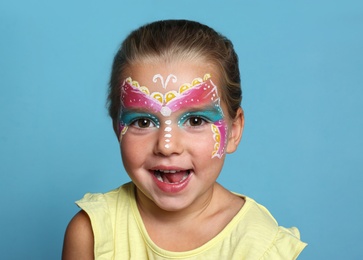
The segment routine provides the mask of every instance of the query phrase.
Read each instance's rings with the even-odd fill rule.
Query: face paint
[[[216,142],[211,156],[221,158],[225,151],[225,147],[227,143],[227,125],[224,119],[223,112],[221,108],[217,88],[212,81],[209,74],[206,74],[203,79],[199,78],[193,80],[192,84],[185,84],[180,87],[178,91],[173,90],[163,94],[159,92],[150,93],[148,89],[130,78],[126,79],[121,87],[121,115],[119,128],[120,140],[127,130],[127,126],[132,122],[129,118],[138,118],[124,115],[124,110],[133,109],[140,109],[149,111],[152,113],[159,113],[165,117],[169,117],[174,112],[178,110],[187,110],[192,107],[202,109],[199,111],[186,113],[181,116],[178,122],[180,128],[187,119],[193,116],[200,117],[210,123],[214,141]],[[173,74],[169,74],[165,82],[162,75],[158,74],[153,77],[153,82],[161,81],[163,88],[166,88],[171,78],[175,84],[176,78]],[[166,148],[170,147],[169,143],[172,136],[171,120],[164,121],[168,126],[163,130],[166,132],[165,136]],[[151,118],[158,125],[160,125],[158,120],[151,117],[151,114],[145,118]]]
[[[148,113],[143,113],[132,111],[125,109],[122,113],[120,118],[119,129],[120,127],[119,141],[121,142],[122,137],[126,132],[129,126],[133,124],[137,124],[139,119],[140,120],[146,120],[146,122],[153,125],[159,129],[160,125],[158,118],[153,115]]]
[[[213,138],[215,142],[214,149],[212,153],[212,158],[216,157],[220,158],[224,155],[226,146],[227,144],[227,134],[228,136],[227,125],[225,121],[226,120],[218,120],[211,125],[211,129],[213,133]]]
[[[182,128],[185,122],[191,118],[196,117],[206,121],[207,122],[211,123],[211,129],[213,133],[213,138],[215,142],[214,149],[212,153],[212,158],[216,157],[220,158],[224,155],[227,138],[228,131],[227,130],[227,125],[223,117],[223,112],[219,106],[215,106],[209,109],[198,111],[185,113],[185,114],[181,116],[180,120],[178,122],[178,126]]]
[[[146,110],[150,110],[152,112],[157,112],[161,110],[162,104],[159,99],[162,98],[162,93],[155,92],[150,95],[149,90],[145,87],[140,87],[138,82],[134,81],[133,82],[131,78],[127,78],[121,87],[121,108],[124,109],[136,108],[137,109],[141,108]]]
[[[176,83],[177,79],[177,77],[175,75],[171,74],[168,75],[166,80],[164,84],[164,79],[162,75],[158,74],[156,74],[153,78],[153,82],[156,83],[158,78],[161,80],[162,86],[165,90],[167,86],[170,79],[172,79],[173,83]]]
[[[178,120],[178,125],[182,127],[186,120],[192,117],[197,117],[202,119],[208,122],[210,122],[212,123],[223,119],[223,114],[221,114],[221,110],[217,107],[212,107],[211,109],[207,109],[199,111],[192,112],[188,112],[186,113],[181,116],[179,122]]]
[[[166,132],[171,132],[172,130],[172,128],[170,126],[172,123],[172,121],[170,120],[166,120],[165,123],[165,124],[169,126],[167,127],[163,130]],[[165,142],[166,142],[165,147],[168,148],[170,147],[169,143],[171,140],[169,139],[173,136],[169,133],[168,133],[163,137],[166,137]]]

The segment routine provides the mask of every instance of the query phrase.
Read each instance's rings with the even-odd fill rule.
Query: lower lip
[[[167,193],[177,193],[182,191],[188,184],[191,178],[192,174],[192,173],[189,174],[187,178],[180,183],[172,184],[174,183],[168,183],[162,182],[156,178],[154,174],[152,172],[151,174],[152,176],[154,181],[159,189],[164,192]]]

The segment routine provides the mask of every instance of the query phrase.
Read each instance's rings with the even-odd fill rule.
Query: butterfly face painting
[[[227,139],[227,126],[220,103],[220,98],[218,94],[217,88],[212,81],[210,75],[206,74],[203,78],[196,78],[192,82],[181,85],[178,90],[172,90],[165,93],[157,92],[150,93],[148,88],[129,78],[124,81],[121,87],[121,109],[119,127],[119,138],[120,142],[127,131],[130,125],[137,123],[139,127],[149,127],[151,123],[156,129],[165,131],[165,148],[169,148],[173,135],[173,127],[178,127],[183,128],[187,120],[193,119],[197,124],[199,119],[204,121],[210,125],[211,135],[215,143],[213,148],[212,157],[216,157],[220,158],[224,155]],[[153,77],[153,83],[159,80],[165,90],[170,80],[175,83],[178,79],[173,74],[169,74],[165,81],[162,75],[158,74]],[[173,118],[173,113],[177,111],[183,111],[177,119]],[[160,129],[162,125],[164,129]]]

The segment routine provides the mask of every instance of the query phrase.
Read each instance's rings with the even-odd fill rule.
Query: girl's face
[[[220,172],[223,164],[226,152],[233,152],[236,147],[236,142],[231,140],[234,135],[234,122],[228,118],[225,105],[220,98],[220,94],[218,75],[212,67],[196,62],[168,63],[135,65],[128,69],[129,76],[124,82],[121,88],[121,109],[119,129],[119,137],[122,157],[125,169],[137,187],[137,198],[148,205],[157,205],[160,209],[171,211],[181,210],[202,202],[212,194],[213,187]]]

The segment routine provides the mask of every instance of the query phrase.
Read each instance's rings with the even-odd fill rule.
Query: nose
[[[165,124],[161,124],[160,128],[158,132],[158,138],[154,148],[154,153],[158,155],[169,156],[177,154],[181,154],[184,150],[183,143],[183,137],[181,131],[177,125],[175,124],[171,124],[171,122],[167,120]]]

